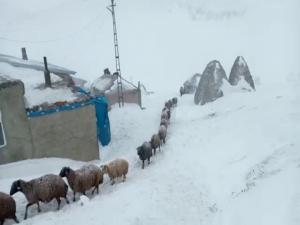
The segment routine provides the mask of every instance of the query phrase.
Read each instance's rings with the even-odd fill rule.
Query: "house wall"
[[[124,102],[126,103],[130,103],[139,104],[137,105],[141,106],[141,93],[139,89],[133,89],[131,90],[127,90],[123,91],[124,98]],[[113,91],[115,92],[110,92],[106,94],[107,100],[108,98],[109,107],[110,107],[115,104],[118,103],[118,95],[117,91]]]
[[[7,143],[8,144],[0,149],[0,164],[12,162],[27,159],[49,157],[55,157],[68,158],[76,160],[87,161],[99,159],[99,151],[97,134],[95,106],[91,105],[79,108],[73,110],[60,112],[38,117],[28,118],[25,111],[24,92],[24,87],[22,82],[18,81],[10,81],[12,82],[0,83],[0,107],[3,125]]]
[[[0,149],[0,164],[21,160],[31,158],[32,156],[32,151],[33,147],[29,123],[25,110],[24,93],[24,87],[22,82],[13,80],[15,81],[9,81],[0,85],[0,109],[2,113],[2,120],[7,143],[8,144]]]
[[[30,123],[34,150],[33,157],[37,158],[46,157],[53,157],[70,158],[76,160],[90,161],[91,160],[99,159],[99,152],[97,135],[96,118],[95,108],[94,105],[83,107],[75,110],[65,111],[44,116],[30,118]]]

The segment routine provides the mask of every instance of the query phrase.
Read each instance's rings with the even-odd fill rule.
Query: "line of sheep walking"
[[[73,201],[76,201],[76,193],[86,195],[86,191],[92,190],[92,196],[96,190],[98,195],[99,191],[99,187],[103,182],[104,174],[107,174],[110,179],[112,186],[117,178],[122,177],[124,182],[126,180],[126,176],[128,172],[129,164],[125,159],[116,159],[105,165],[99,167],[92,164],[82,166],[79,170],[74,170],[69,167],[63,167],[58,175],[52,174],[48,174],[38,178],[29,181],[19,180],[14,181],[11,186],[10,195],[0,192],[0,225],[3,225],[6,219],[13,219],[17,224],[19,222],[16,216],[16,203],[12,196],[13,195],[18,192],[22,192],[25,196],[28,202],[25,209],[24,219],[27,219],[28,212],[28,208],[36,203],[38,212],[41,212],[40,206],[40,202],[48,203],[54,199],[57,201],[57,211],[60,208],[61,198],[65,199],[66,203],[69,204],[67,196],[69,186],[73,192]],[[69,185],[68,186],[64,180],[65,176]]]
[[[16,216],[16,202],[12,196],[18,192],[22,192],[25,196],[28,202],[26,205],[24,219],[27,219],[29,207],[36,204],[38,212],[41,212],[40,206],[40,202],[48,203],[55,199],[57,202],[57,210],[60,210],[61,198],[65,199],[66,203],[69,204],[68,195],[69,186],[73,192],[73,201],[76,201],[76,193],[86,195],[86,192],[92,189],[91,195],[93,195],[95,191],[99,194],[99,185],[103,184],[105,173],[110,179],[111,185],[113,185],[117,178],[122,178],[123,182],[126,180],[126,176],[129,168],[129,164],[127,160],[123,159],[116,159],[105,165],[97,166],[93,164],[85,165],[75,171],[69,167],[63,167],[58,175],[53,174],[49,174],[27,181],[19,179],[12,183],[9,195],[0,191],[0,225],[3,225],[6,219],[13,219],[16,223],[20,223]],[[150,158],[155,155],[158,148],[161,152],[161,146],[166,143],[167,129],[170,122],[171,114],[171,109],[177,105],[177,98],[175,97],[166,102],[162,111],[160,124],[158,132],[159,133],[153,134],[149,142],[147,141],[137,148],[137,153],[142,163],[142,169],[144,169],[144,162],[147,160],[150,165]],[[63,178],[66,178],[68,185],[66,183]]]
[[[171,114],[171,110],[172,108],[177,106],[177,101],[178,101],[176,97],[174,97],[166,102],[164,107],[162,110],[161,119],[159,128],[158,133],[152,135],[150,141],[145,141],[141,146],[137,147],[137,153],[139,157],[142,162],[142,169],[144,169],[146,159],[148,162],[149,165],[150,163],[150,158],[154,155],[156,154],[156,149],[158,148],[160,152],[162,144],[166,144],[167,130],[170,122]]]

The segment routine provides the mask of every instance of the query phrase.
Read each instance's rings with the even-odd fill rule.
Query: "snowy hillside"
[[[37,214],[36,206],[30,207],[28,220],[23,220],[26,203],[24,195],[20,193],[14,195],[17,205],[17,215],[22,224],[39,225],[62,224],[68,225],[129,224],[147,224],[260,225],[300,225],[300,88],[300,41],[300,20],[299,16],[300,2],[296,0],[269,0],[263,1],[241,0],[210,1],[198,0],[119,0],[116,7],[120,42],[121,65],[125,78],[136,83],[140,81],[156,94],[143,96],[144,111],[132,104],[120,109],[116,105],[110,112],[112,140],[109,146],[100,149],[101,160],[93,162],[100,165],[116,158],[126,158],[130,164],[127,182],[111,186],[107,176],[97,196],[88,195],[89,200],[83,199],[69,205],[62,201],[62,209],[56,212],[56,201],[41,205],[42,213]],[[114,69],[111,18],[106,8],[110,1],[86,0],[54,0],[45,2],[37,0],[0,0],[0,53],[20,56],[20,47],[26,47],[29,58],[39,60],[45,55],[51,63],[74,69],[79,76],[91,82],[101,75],[104,68]],[[222,98],[203,106],[195,106],[193,95],[185,95],[179,99],[178,107],[173,110],[166,144],[143,171],[135,148],[147,140],[158,130],[161,110],[166,99],[178,95],[180,85],[194,73],[202,73],[207,63],[215,59],[220,60],[228,76],[234,60],[238,55],[244,56],[253,75],[256,88],[255,92],[241,91],[239,87],[226,87]],[[0,166],[0,191],[8,193],[12,182],[17,179],[27,180],[49,173],[58,174],[63,165],[77,168],[85,163],[63,159],[50,158],[17,162]],[[5,72],[6,68],[0,64],[0,71]],[[11,220],[4,224],[14,224]]]
[[[101,151],[102,159],[98,165],[121,156],[130,161],[130,170],[127,182],[111,186],[107,177],[99,195],[95,197],[88,195],[91,200],[80,206],[80,201],[70,205],[64,205],[62,210],[55,212],[56,201],[48,205],[42,204],[42,214],[36,215],[36,208],[32,207],[29,218],[21,224],[97,224],[101,222],[108,224],[224,224],[232,225],[246,224],[299,224],[300,194],[300,153],[299,126],[295,126],[300,120],[300,106],[296,106],[300,93],[296,86],[288,85],[279,91],[276,87],[253,93],[243,93],[239,92],[227,93],[227,97],[201,107],[195,107],[192,96],[185,96],[181,98],[178,106],[173,112],[166,145],[162,148],[162,152],[152,159],[152,163],[143,170],[140,169],[141,164],[136,155],[135,147],[147,140],[158,129],[160,108],[163,103],[156,100],[158,96],[147,97],[147,110],[141,111],[138,107],[129,105],[123,109],[114,108],[110,115],[113,134],[111,145]],[[40,160],[32,160],[0,166],[0,190],[9,192],[11,181],[20,178],[27,179],[48,173],[58,173],[63,166],[79,167],[83,163],[60,159],[44,159]],[[23,218],[26,199],[22,194],[16,194],[18,217]]]

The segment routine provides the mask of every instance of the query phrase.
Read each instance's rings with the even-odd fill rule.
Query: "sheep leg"
[[[115,184],[115,180],[113,179],[111,179],[111,185],[114,185]]]
[[[148,166],[150,163],[150,156],[148,159]]]
[[[154,156],[156,153],[156,148],[154,148]]]
[[[12,219],[17,223],[19,223],[19,221],[16,216],[15,214],[14,217]]]
[[[73,202],[75,202],[75,194],[76,194],[74,190],[73,195]]]
[[[164,137],[163,142],[165,145],[165,139]]]
[[[92,192],[92,196],[94,194],[95,190],[97,190],[97,194],[99,194],[99,185],[95,186],[95,187]]]
[[[25,214],[24,219],[25,221],[27,218],[28,208],[35,203],[28,203],[26,206]]]
[[[69,204],[69,200],[68,200],[67,196],[63,197],[65,198],[67,204]]]
[[[38,213],[42,212],[41,211],[40,206],[38,201],[37,203],[38,209]]]
[[[61,209],[60,208],[61,201],[59,197],[57,198],[56,198],[58,205],[57,210]]]
[[[142,162],[142,169],[144,169],[144,159]]]
[[[126,178],[126,174],[123,174],[123,182],[125,182]]]

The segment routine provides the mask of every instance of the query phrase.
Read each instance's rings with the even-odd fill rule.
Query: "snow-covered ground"
[[[127,182],[110,186],[106,178],[100,194],[94,197],[89,195],[90,201],[83,200],[69,205],[64,205],[60,211],[56,211],[56,202],[42,206],[43,213],[37,215],[35,206],[30,210],[28,219],[21,224],[125,224],[214,224],[231,225],[300,224],[300,125],[300,89],[300,71],[299,67],[300,53],[300,21],[299,16],[300,2],[296,0],[269,0],[263,1],[241,0],[208,1],[200,0],[130,0],[118,1],[117,14],[120,42],[121,64],[124,77],[136,83],[139,79],[156,94],[142,97],[146,110],[140,110],[137,106],[129,105],[122,109],[114,107],[110,113],[112,141],[109,146],[101,149],[101,160],[94,162],[99,165],[119,157],[124,157],[131,163]],[[109,1],[57,0],[42,2],[38,0],[19,1],[15,0],[0,0],[0,45],[1,53],[20,56],[20,47],[27,47],[28,57],[37,60],[46,55],[51,63],[74,69],[78,75],[92,82],[107,67],[114,68],[110,15],[105,8]],[[244,56],[255,79],[257,92],[242,92],[235,88],[226,88],[224,97],[204,106],[194,106],[192,95],[183,96],[172,114],[167,143],[147,167],[142,171],[135,148],[157,131],[162,107],[165,100],[176,95],[182,82],[195,73],[202,73],[207,63],[214,59],[220,60],[228,76],[236,55]],[[21,178],[26,180],[48,173],[58,173],[63,166],[79,167],[84,163],[62,159],[41,159],[24,161],[0,166],[0,191],[9,192],[12,181]],[[23,195],[19,193],[14,196],[17,202],[17,216],[22,219],[26,202]]]
[[[131,163],[127,182],[110,186],[107,176],[98,196],[93,197],[89,194],[90,201],[79,201],[70,205],[63,205],[62,210],[56,211],[56,201],[48,205],[42,204],[43,213],[38,215],[34,206],[30,211],[30,218],[22,223],[27,224],[126,224],[226,224],[230,225],[247,224],[299,224],[300,194],[300,162],[299,141],[300,127],[295,125],[300,122],[300,108],[297,104],[300,94],[297,85],[287,82],[280,87],[273,87],[263,90],[259,86],[257,92],[247,93],[234,91],[213,103],[200,107],[194,105],[192,95],[186,95],[179,99],[178,107],[173,110],[168,135],[167,143],[147,167],[141,171],[141,164],[137,157],[135,148],[157,131],[163,98],[156,95],[145,96],[146,110],[140,110],[137,106],[129,105],[123,109],[113,108],[110,115],[112,130],[112,143],[107,147],[101,149],[101,160],[93,162],[99,165],[116,158],[126,158]],[[0,191],[9,192],[11,183],[16,179],[28,179],[48,173],[58,174],[63,166],[79,167],[84,163],[61,159],[41,159],[24,161],[0,166]],[[26,200],[21,193],[14,196],[17,201],[18,217],[23,218]]]

